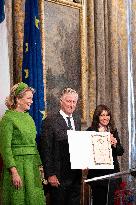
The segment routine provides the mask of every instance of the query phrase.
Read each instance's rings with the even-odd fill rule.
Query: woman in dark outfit
[[[109,174],[112,174],[120,171],[117,156],[122,156],[124,152],[124,150],[121,144],[120,145],[120,140],[118,136],[118,133],[111,115],[111,112],[109,108],[105,105],[98,105],[95,110],[94,112],[92,124],[87,130],[88,131],[106,132],[107,131],[111,133],[110,136],[112,152],[113,159],[114,165],[114,169],[92,169],[94,170],[89,169],[88,174],[88,179],[90,179],[94,177],[97,177]],[[106,205],[107,203],[108,182],[108,181],[109,180],[101,180],[90,183],[91,187],[93,200],[93,205]],[[114,200],[113,202],[114,196],[114,191],[118,182],[118,180],[113,180],[110,184],[111,194],[108,201],[108,205],[114,205]]]

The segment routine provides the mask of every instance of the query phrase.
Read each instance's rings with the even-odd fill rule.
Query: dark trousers
[[[80,182],[71,183],[70,181],[67,181],[67,183],[61,183],[61,184],[58,188],[56,187],[51,187],[50,190],[50,201],[51,205],[80,205],[80,198],[81,186]]]
[[[92,193],[93,205],[106,205],[107,201],[107,187],[95,186],[93,186],[92,189]]]
[[[114,193],[117,188],[120,181],[120,179],[114,180],[114,179],[110,181],[108,181],[94,182],[91,186],[92,193],[93,205],[114,205]]]

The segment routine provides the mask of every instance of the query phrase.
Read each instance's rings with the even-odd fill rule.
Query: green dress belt
[[[32,146],[18,145],[17,146],[15,145],[13,146],[12,147],[12,152],[14,156],[19,155],[26,155],[30,154],[34,155],[38,154],[37,151],[36,146]]]

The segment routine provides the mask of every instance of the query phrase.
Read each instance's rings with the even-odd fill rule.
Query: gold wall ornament
[[[79,9],[77,8],[81,9],[82,8],[82,4],[78,4],[72,1],[64,0],[48,0],[48,2],[50,2],[58,4],[65,6],[74,8]]]
[[[46,72],[45,57],[45,42],[46,44],[45,34],[44,25],[45,27],[44,22],[45,24],[44,19],[44,0],[39,0],[39,17],[40,23],[41,39],[42,55],[43,70],[43,74],[44,88],[44,100],[46,103]]]
[[[80,10],[80,28],[81,44],[81,80],[82,96],[82,123],[86,123],[87,121],[87,92],[88,84],[87,75],[88,71],[87,60],[87,32],[86,28],[87,30],[86,17],[86,5],[84,0],[82,3],[82,6]]]
[[[22,70],[23,52],[23,43],[24,29],[24,25],[25,13],[24,9],[25,5],[25,0],[14,0],[15,1],[12,1],[13,6],[12,4],[13,11],[12,9],[13,15],[12,13],[13,20],[12,25],[13,23],[13,49],[14,47],[13,56],[13,65],[14,69],[13,76],[13,82],[16,83],[21,82],[22,78]]]
[[[47,37],[48,39],[47,32],[47,28],[45,20],[45,10],[47,5],[45,4],[52,4],[52,7],[57,5],[64,6],[64,11],[65,9],[69,10],[71,8],[75,9],[75,12],[79,11],[79,16],[76,17],[79,18],[79,32],[80,50],[80,62],[81,60],[80,80],[81,90],[80,88],[81,98],[81,105],[82,119],[82,123],[86,123],[87,119],[87,85],[88,87],[87,74],[88,70],[87,65],[87,43],[86,24],[86,17],[85,19],[86,14],[85,1],[83,2],[79,2],[79,3],[71,1],[63,0],[50,0],[46,1],[40,0],[40,4],[41,14],[40,12],[41,17],[40,19],[41,23],[42,43],[42,49],[43,59],[44,71],[43,69],[44,77],[44,84],[46,88],[45,93],[46,99],[49,92],[47,88],[48,83],[47,79],[47,75],[51,77],[52,73],[57,71],[52,70],[50,74],[48,74],[49,70],[51,70],[48,64],[48,60],[46,55],[47,55],[48,50],[46,53]],[[54,96],[58,95],[58,90],[54,88],[53,94]],[[55,52],[59,52],[59,48],[51,55],[53,55],[52,60],[53,60],[55,53]],[[62,65],[62,70],[65,69],[65,64],[64,67]],[[52,83],[54,83],[53,78],[52,79]],[[63,22],[67,24],[69,22]],[[56,26],[54,22],[54,27]],[[60,87],[61,85],[61,80],[60,82]],[[49,24],[49,21],[46,23]],[[57,38],[56,35],[55,38]],[[61,88],[62,87],[58,88],[61,89]],[[71,24],[72,26],[72,21]],[[76,53],[76,48],[75,51]],[[58,61],[60,60],[59,58]]]

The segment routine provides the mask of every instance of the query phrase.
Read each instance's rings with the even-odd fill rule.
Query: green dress
[[[39,165],[41,164],[40,158],[38,153],[35,140],[36,134],[36,130],[35,125],[33,120],[29,114],[15,111],[7,110],[0,122],[0,150],[3,160],[4,165],[3,169],[2,184],[2,205],[45,205],[45,199],[43,190],[41,180],[39,169]],[[9,167],[16,167],[17,170],[22,180],[23,186],[18,190],[13,187],[11,180],[11,175],[9,171]]]

